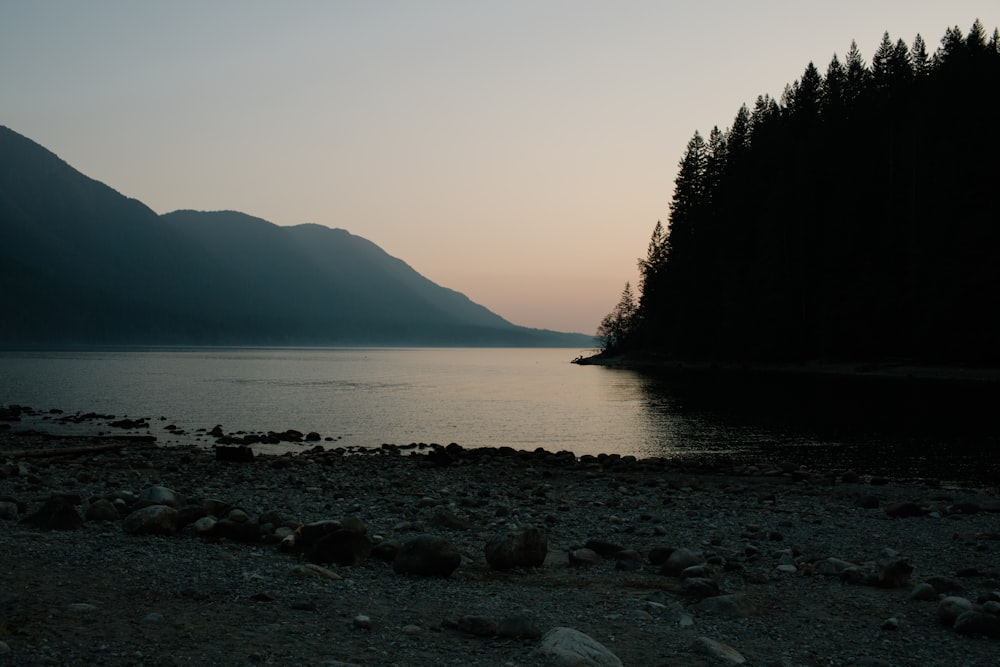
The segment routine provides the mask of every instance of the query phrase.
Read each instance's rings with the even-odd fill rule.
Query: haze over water
[[[997,435],[990,431],[985,407],[962,401],[961,392],[878,387],[871,391],[830,381],[763,382],[667,379],[634,371],[570,364],[580,350],[558,349],[201,349],[0,352],[0,405],[17,404],[48,410],[150,418],[150,430],[161,444],[213,443],[197,430],[222,425],[225,432],[316,431],[326,439],[324,446],[377,447],[383,443],[458,443],[466,447],[509,446],[518,449],[570,450],[578,455],[607,453],[707,460],[721,456],[748,463],[772,463],[786,459],[814,468],[960,480],[997,474],[981,455],[998,447]],[[35,427],[58,432],[69,428],[49,422],[12,425],[15,429]],[[76,427],[88,433],[108,429],[104,421]],[[179,439],[163,429],[172,423],[189,435]],[[301,445],[283,445],[266,451],[301,451]]]

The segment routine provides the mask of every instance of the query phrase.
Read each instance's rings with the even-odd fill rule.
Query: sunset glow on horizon
[[[812,61],[821,72],[855,40],[868,64],[885,31],[910,45],[919,32],[933,53],[946,29],[957,25],[965,34],[977,18],[990,34],[1000,22],[1000,5],[982,0],[812,3],[791,2],[441,2],[211,2],[139,3],[99,0],[92,2],[8,3],[0,27],[0,78],[4,83],[1,123],[50,149],[75,168],[163,214],[177,209],[236,210],[285,226],[309,222],[342,228],[370,240],[432,280],[460,292],[520,326],[591,333],[616,302],[626,281],[637,282],[636,264],[658,219],[666,222],[678,162],[692,133],[728,127],[740,106],[765,93],[778,98]]]

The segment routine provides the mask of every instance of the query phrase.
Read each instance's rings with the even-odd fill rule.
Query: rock
[[[516,567],[539,567],[543,565],[548,551],[547,535],[544,529],[537,527],[528,527],[523,529],[506,531],[494,535],[487,543],[485,547],[486,560],[493,569],[508,569]]]
[[[935,592],[942,593],[961,592],[965,590],[965,586],[958,580],[952,577],[940,576],[931,576],[926,578],[923,582],[933,587]]]
[[[938,593],[933,586],[927,583],[921,583],[914,587],[909,596],[911,600],[918,600],[929,601],[936,600]]]
[[[261,536],[259,526],[255,520],[240,521],[228,517],[219,520],[214,524],[213,535],[237,542],[250,544],[260,542]],[[230,515],[234,512],[238,512],[244,514],[241,510],[233,510]],[[242,518],[238,514],[236,518]]]
[[[233,446],[217,445],[215,449],[215,457],[217,461],[225,462],[244,463],[252,463],[254,460],[254,454],[251,448],[247,446]]]
[[[19,509],[17,503],[6,501],[2,501],[0,504],[0,520],[17,520],[19,513]]]
[[[679,576],[683,571],[689,567],[703,563],[704,559],[700,554],[685,548],[680,548],[673,551],[663,564],[662,569],[663,574],[674,576]]]
[[[462,518],[447,510],[439,509],[431,517],[429,523],[434,526],[452,530],[468,530],[472,525],[469,520]]]
[[[399,574],[412,574],[424,576],[450,576],[459,565],[462,557],[454,549],[447,540],[438,536],[423,534],[406,541],[400,547],[393,561],[393,570]]]
[[[733,618],[744,618],[752,616],[756,610],[752,603],[741,593],[706,597],[691,607],[703,613]]]
[[[730,646],[706,637],[698,637],[692,644],[692,648],[696,651],[710,657],[719,664],[730,665],[746,664],[746,659],[737,650]]]
[[[846,570],[857,567],[856,565],[847,561],[831,557],[817,562],[813,570],[815,574],[825,576],[839,576]]]
[[[457,629],[462,632],[476,636],[483,637],[490,637],[497,634],[498,624],[495,620],[486,617],[476,616],[462,616],[457,623]]]
[[[953,627],[958,617],[964,613],[973,609],[973,605],[971,601],[962,597],[950,596],[943,599],[939,602],[937,613],[938,619],[942,624],[949,627]]]
[[[901,518],[925,516],[928,512],[919,504],[911,501],[898,501],[890,504],[886,506],[885,511],[886,515],[892,517]]]
[[[303,549],[307,549],[314,545],[321,538],[327,534],[343,529],[342,522],[335,520],[323,520],[303,525],[299,530],[295,544],[296,548]]]
[[[964,635],[980,635],[996,639],[1000,637],[1000,616],[975,610],[969,610],[960,614],[954,622],[953,629],[957,632]]]
[[[630,549],[625,549],[614,554],[615,564],[615,570],[634,571],[641,569],[643,562],[643,558],[637,551]]]
[[[370,617],[366,615],[362,614],[358,614],[353,618],[352,623],[353,627],[357,629],[362,629],[369,630],[372,626],[372,622]]]
[[[358,565],[370,555],[373,546],[370,538],[365,534],[345,529],[341,529],[323,536],[307,551],[307,558],[313,563],[335,563],[339,565],[350,566]]]
[[[896,588],[905,586],[909,583],[909,579],[914,567],[904,558],[900,557],[898,553],[891,549],[887,549],[882,552],[877,562],[878,568],[877,585],[884,588]]]
[[[174,508],[164,505],[150,505],[136,510],[127,515],[123,522],[123,531],[130,534],[150,534],[171,535],[177,532],[178,527],[177,522],[178,513]]]
[[[708,578],[690,577],[682,580],[678,590],[683,595],[694,597],[702,597],[717,596],[719,593],[719,587],[717,582],[713,579]]]
[[[607,541],[595,539],[587,540],[585,547],[605,558],[609,558],[624,550],[624,547]]]
[[[710,578],[712,575],[712,571],[710,567],[703,564],[693,565],[686,568],[678,575],[681,579],[692,578]]]
[[[855,500],[854,506],[864,509],[878,509],[880,502],[878,497],[870,494],[859,495]]]
[[[599,554],[590,548],[573,549],[567,554],[568,558],[568,563],[572,566],[582,567],[583,566],[594,566],[604,561]]]
[[[546,633],[533,653],[535,660],[534,664],[555,667],[622,667],[622,661],[605,646],[584,633],[568,627],[556,627]]]
[[[542,635],[541,630],[530,616],[524,612],[503,618],[499,623],[496,630],[496,634],[501,637],[510,638],[539,639]]]
[[[144,616],[140,621],[140,623],[145,624],[151,624],[163,622],[164,618],[162,614],[157,612],[152,612]]]
[[[80,502],[78,497],[71,495],[60,494],[51,496],[37,512],[26,517],[23,522],[37,527],[43,530],[74,530],[80,528],[83,524],[83,519],[74,506]]]
[[[86,615],[95,612],[98,608],[96,605],[88,603],[73,603],[66,606],[66,612],[78,615]]]
[[[184,498],[169,488],[161,486],[153,486],[142,490],[137,502],[144,506],[161,505],[173,508],[177,508],[185,504]]]
[[[85,513],[85,518],[89,521],[115,521],[119,519],[120,515],[113,502],[105,498],[102,498],[87,506]]]
[[[309,578],[313,578],[333,580],[342,580],[341,576],[329,569],[315,564],[310,563],[293,568],[292,572],[301,576]]]
[[[196,535],[203,537],[208,537],[213,534],[217,521],[213,516],[206,516],[196,520],[193,524],[193,529]]]

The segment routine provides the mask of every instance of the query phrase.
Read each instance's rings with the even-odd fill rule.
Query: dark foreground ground
[[[16,425],[0,432],[0,665],[475,665],[614,664],[637,665],[998,665],[1000,659],[1000,503],[993,489],[943,489],[932,482],[898,485],[855,471],[813,473],[790,461],[778,466],[705,467],[604,457],[579,461],[569,456],[496,450],[438,452],[431,458],[395,449],[352,455],[304,447],[299,455],[257,456],[250,462],[222,462],[209,448],[161,447],[139,438],[18,436]],[[296,527],[327,519],[366,533],[375,548],[342,565],[279,547],[278,539]],[[443,538],[460,559],[448,577],[397,573],[391,552],[422,533]],[[486,559],[487,545],[499,535],[517,535],[529,527],[542,528],[546,537],[545,564],[497,569]],[[166,487],[184,518],[171,535],[136,532],[127,519],[155,487]],[[573,628],[603,645],[612,656],[561,662],[544,654],[542,636],[557,627]],[[53,495],[64,498],[62,519],[37,515]],[[670,564],[682,555],[696,568],[684,571]],[[205,527],[226,520],[231,530]]]

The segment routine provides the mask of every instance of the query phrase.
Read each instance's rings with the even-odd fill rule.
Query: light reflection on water
[[[221,424],[226,431],[316,431],[344,446],[377,447],[382,443],[457,442],[467,447],[507,445],[519,449],[571,450],[579,455],[604,453],[771,462],[785,458],[828,469],[860,467],[880,474],[968,476],[986,452],[997,452],[997,432],[981,422],[983,407],[891,389],[860,390],[829,383],[748,382],[728,376],[665,379],[635,371],[569,364],[580,351],[541,349],[186,349],[0,353],[0,403],[153,419],[152,428],[161,442],[179,441],[161,429],[171,423],[191,433]]]

